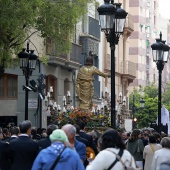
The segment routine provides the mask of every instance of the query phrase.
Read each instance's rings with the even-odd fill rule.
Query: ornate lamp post
[[[158,94],[158,132],[161,133],[161,127],[162,129],[161,120],[161,99],[162,93],[161,89],[162,77],[162,71],[164,68],[165,63],[167,63],[169,57],[169,53],[170,47],[164,43],[167,41],[163,41],[162,38],[162,34],[160,31],[160,39],[156,39],[156,42],[151,45],[153,58],[153,61],[156,63],[158,72],[159,73],[159,77]]]
[[[111,53],[111,126],[114,128],[116,128],[116,121],[115,102],[115,45],[118,44],[119,38],[122,33],[123,35],[123,31],[127,13],[125,10],[121,9],[121,4],[119,3],[114,3],[114,0],[111,0],[111,2],[110,4],[110,0],[104,0],[104,4],[99,7],[98,6],[98,10],[100,19],[101,32],[102,31],[105,33],[107,41],[108,42],[110,43]]]
[[[23,73],[24,77],[25,75],[26,87],[28,87],[29,83],[29,78],[32,74],[33,70],[35,70],[38,57],[34,54],[34,50],[29,50],[29,41],[27,44],[27,49],[23,48],[23,49],[18,55],[18,56],[20,60],[20,68],[22,69]],[[25,120],[28,120],[28,91],[30,90],[25,89]]]

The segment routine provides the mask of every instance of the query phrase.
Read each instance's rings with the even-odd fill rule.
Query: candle
[[[63,111],[65,114],[66,110],[65,107],[63,107]]]
[[[50,92],[47,92],[47,97],[50,98]]]
[[[53,107],[56,108],[57,108],[57,104],[58,103],[54,102]]]
[[[70,91],[67,91],[67,96],[70,97],[71,96]]]
[[[66,99],[65,95],[64,97],[63,95],[63,101],[65,104]]]
[[[92,107],[92,113],[95,113],[95,109],[96,108]]]
[[[44,100],[45,100],[46,103],[48,100],[46,95]]]
[[[73,106],[69,107],[73,110],[74,110],[74,107]]]
[[[58,111],[61,111],[61,108],[59,104],[58,107]]]
[[[48,91],[53,92],[53,86],[50,86],[50,90]]]

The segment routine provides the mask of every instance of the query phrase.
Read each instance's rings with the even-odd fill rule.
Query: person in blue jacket
[[[33,170],[50,170],[50,169],[55,161],[61,152],[61,154],[60,158],[54,169],[55,170],[84,170],[84,167],[82,162],[79,156],[76,151],[75,151],[69,147],[69,144],[67,136],[64,131],[60,129],[55,129],[50,136],[50,139],[52,143],[51,146],[47,147],[47,148],[40,151],[33,164],[32,169]]]

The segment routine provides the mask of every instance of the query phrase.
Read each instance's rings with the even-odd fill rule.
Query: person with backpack
[[[74,170],[84,170],[84,167],[79,156],[77,152],[69,147],[68,137],[64,131],[60,129],[55,129],[57,130],[53,130],[52,134],[49,137],[52,143],[51,142],[51,146],[41,150],[36,158],[34,162],[31,170]]]
[[[126,150],[125,145],[121,137],[117,131],[112,129],[113,130],[107,130],[101,137],[101,149],[100,151],[93,161],[87,166],[86,170],[131,170],[129,169],[133,170],[136,169],[136,165],[133,156]]]
[[[169,164],[169,170],[170,168],[170,138],[168,137],[163,137],[161,141],[162,149],[158,149],[160,150],[155,151],[152,161],[151,170],[164,170],[164,169],[160,167],[167,167]]]

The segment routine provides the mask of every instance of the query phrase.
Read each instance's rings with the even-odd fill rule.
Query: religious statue
[[[94,88],[93,83],[94,79],[93,75],[96,74],[100,76],[105,77],[105,78],[110,76],[110,74],[101,72],[97,67],[93,66],[93,58],[91,57],[87,57],[86,60],[85,65],[82,67],[80,69],[77,76],[76,83],[76,92],[78,97],[79,107],[81,109],[87,110],[92,108],[93,104],[92,102],[92,98],[94,93]]]

